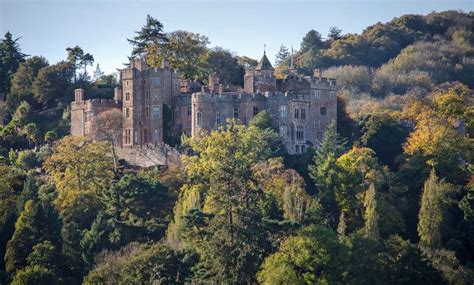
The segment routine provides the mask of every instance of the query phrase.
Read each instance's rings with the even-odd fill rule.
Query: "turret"
[[[75,89],[75,102],[84,102],[84,89]]]

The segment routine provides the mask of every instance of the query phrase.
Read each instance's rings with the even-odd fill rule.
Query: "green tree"
[[[363,203],[361,195],[373,181],[376,186],[382,184],[385,179],[385,171],[378,163],[374,151],[368,148],[363,148],[353,147],[350,151],[339,157],[336,162],[337,172],[336,201],[340,211],[345,212],[346,224],[348,233],[352,232],[362,227],[364,221],[362,215],[363,207]]]
[[[183,201],[178,202],[180,209],[175,209],[175,221],[182,230],[181,234],[186,244],[190,244],[200,256],[200,263],[206,273],[197,275],[195,280],[227,282],[233,283],[252,282],[255,273],[269,244],[266,236],[266,232],[261,230],[264,224],[262,220],[263,214],[259,206],[263,201],[263,191],[259,185],[252,182],[252,166],[269,158],[272,153],[269,143],[277,138],[277,134],[268,129],[263,130],[254,126],[245,127],[230,121],[226,129],[211,132],[209,136],[199,136],[192,139],[189,143],[193,151],[199,155],[184,158],[186,172],[192,183],[183,186]],[[188,202],[191,197],[203,202],[193,203]]]
[[[23,133],[26,137],[30,146],[33,144],[36,145],[39,141],[39,130],[36,124],[34,123],[29,123],[23,127]]]
[[[26,125],[26,124],[30,118],[32,112],[31,107],[26,101],[22,101],[18,107],[13,115],[11,123],[17,127],[17,128],[21,128]]]
[[[347,248],[339,242],[338,238],[332,230],[319,226],[312,225],[299,231],[297,235],[290,237],[282,243],[279,250],[275,253],[266,258],[257,276],[259,283],[264,284],[341,284],[345,283],[344,274],[348,252]]]
[[[43,236],[43,226],[41,223],[38,205],[32,200],[28,200],[25,204],[22,212],[21,212],[15,225],[15,231],[10,241],[8,242],[5,257],[5,267],[8,272],[14,273],[27,265],[26,259],[31,252],[34,245],[42,240]]]
[[[336,162],[345,149],[346,141],[339,136],[335,130],[335,126],[331,125],[327,130],[316,151],[316,153],[313,159],[313,163],[308,166],[309,175],[318,189],[318,196],[320,200],[327,218],[331,225],[335,227],[338,218],[340,214],[336,201],[335,196],[337,184],[337,174],[338,172]]]
[[[21,52],[18,42],[20,38],[14,39],[12,34],[7,31],[5,35],[5,38],[1,40],[0,45],[0,93],[7,94],[10,90],[11,83],[11,79],[13,75],[16,71],[26,55]]]
[[[57,64],[42,68],[39,72],[33,84],[33,93],[37,101],[43,106],[51,106],[54,101],[59,101],[63,100],[69,103],[72,99],[64,99],[70,97],[69,95],[71,79],[74,71],[71,64],[67,62],[59,62]]]
[[[215,47],[209,50],[207,58],[207,62],[208,68],[210,73],[215,73],[219,75],[220,82],[223,84],[229,84],[241,86],[243,85],[243,79],[245,71],[243,63],[239,62],[239,58],[231,53],[230,51],[220,47]]]
[[[329,39],[333,41],[338,40],[342,38],[342,30],[339,28],[334,26],[329,28],[329,31],[327,36],[328,38]]]
[[[289,57],[290,55],[288,48],[282,44],[281,45],[279,49],[279,50],[275,56],[275,64],[276,66],[280,65],[283,61]]]
[[[154,49],[156,51],[167,45],[169,40],[167,36],[163,30],[163,24],[156,19],[147,14],[146,23],[140,30],[135,32],[137,35],[131,39],[126,40],[133,46],[132,57],[134,57],[138,55],[142,55],[150,51],[150,49]]]
[[[375,185],[372,181],[369,186],[369,187],[365,194],[364,203],[364,221],[365,219],[364,231],[366,236],[375,239],[379,239],[378,218],[379,220],[376,194],[376,190]]]
[[[68,52],[67,58],[67,62],[71,64],[73,70],[74,82],[75,84],[77,81],[77,71],[81,65],[82,58],[84,57],[84,52],[82,48],[76,45],[75,47],[70,47],[66,48],[67,54]]]
[[[445,209],[448,196],[453,190],[453,185],[439,180],[433,168],[429,177],[425,182],[421,202],[421,206],[418,219],[418,232],[420,240],[420,244],[425,247],[433,249],[442,248],[443,246],[443,233],[446,213]]]
[[[312,49],[317,50],[323,47],[323,43],[322,38],[320,33],[314,30],[310,30],[304,37],[301,44],[300,51],[302,53],[312,50]]]
[[[173,201],[166,188],[162,185],[149,179],[135,175],[127,174],[105,192],[104,195],[107,214],[111,217],[110,223],[114,229],[111,236],[113,241],[119,244],[125,244],[133,240],[159,240],[163,235],[168,221],[167,215],[171,210]]]
[[[11,83],[12,84],[9,96],[8,95],[7,100],[8,110],[15,110],[20,103],[20,102],[25,101],[31,105],[35,107],[36,101],[33,94],[33,83],[37,76],[39,72],[39,70],[49,65],[47,60],[44,57],[34,56],[28,59],[21,63],[18,69],[13,76]]]

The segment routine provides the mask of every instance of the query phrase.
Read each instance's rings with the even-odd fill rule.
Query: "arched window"
[[[201,112],[197,112],[196,118],[197,124],[197,126],[201,126],[202,124],[202,114]]]

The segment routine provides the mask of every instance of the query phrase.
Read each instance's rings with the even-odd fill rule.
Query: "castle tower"
[[[257,93],[274,92],[276,89],[276,79],[274,75],[274,69],[272,65],[268,59],[266,55],[266,51],[265,50],[263,56],[254,70],[246,70],[246,73],[244,77],[244,91],[248,93]]]

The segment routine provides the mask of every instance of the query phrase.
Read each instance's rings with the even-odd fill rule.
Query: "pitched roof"
[[[273,66],[272,65],[266,56],[266,55],[265,51],[261,59],[255,69],[258,70],[274,70]]]

